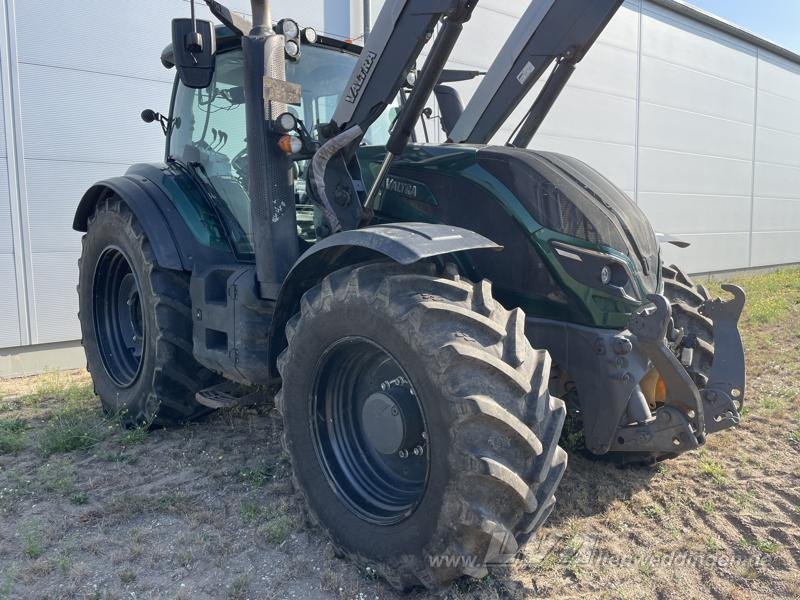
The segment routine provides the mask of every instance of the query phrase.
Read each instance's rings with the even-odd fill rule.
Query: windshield
[[[208,88],[196,90],[177,82],[168,146],[168,155],[186,165],[199,165],[194,169],[210,190],[227,225],[237,253],[252,253],[246,141],[246,125],[243,82],[243,52],[238,49],[217,55],[214,79]],[[313,133],[316,126],[330,121],[357,59],[356,55],[329,48],[305,45],[300,60],[286,63],[286,79],[302,87],[301,104],[287,108]],[[299,233],[309,241],[313,241],[313,213],[305,192],[305,160],[295,164],[294,175]],[[374,122],[364,137],[364,145],[384,145],[388,139],[390,129],[398,111],[398,104],[393,104]]]

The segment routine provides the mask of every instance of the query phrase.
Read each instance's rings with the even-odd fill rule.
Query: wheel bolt
[[[424,450],[423,450],[422,446],[416,446],[413,450],[414,457],[415,456],[420,456],[422,455]]]
[[[399,457],[403,459],[404,459],[408,458],[409,454],[409,452],[408,451],[404,449],[399,452]]]

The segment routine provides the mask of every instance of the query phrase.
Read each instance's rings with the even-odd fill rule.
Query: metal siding
[[[677,264],[687,268],[692,272],[705,272],[741,269],[748,261],[748,232],[736,232],[732,233],[708,234],[681,234],[681,238],[692,244],[687,248],[681,249],[669,244],[662,245],[662,258],[666,264]]]
[[[8,166],[6,158],[0,158],[0,254],[14,254],[14,239],[12,231],[10,196],[8,182]],[[10,285],[15,279],[13,272],[11,278],[2,280],[6,285]]]
[[[167,112],[171,93],[171,84],[167,82],[136,79],[101,73],[85,72],[46,66],[22,64],[20,68],[20,91],[22,99],[22,125],[24,129],[25,158],[130,164],[135,162],[159,159],[163,156],[164,137],[157,125],[143,123],[140,117],[141,109],[148,107]]]
[[[78,263],[80,249],[70,252],[35,252],[31,255],[33,288],[31,292],[36,307],[34,329],[37,333],[37,343],[48,343],[69,340],[80,339],[80,329],[77,317],[78,311],[78,298],[76,288],[78,277]]]
[[[0,321],[0,348],[14,347],[21,345],[21,340],[19,324],[19,317],[16,288],[14,284],[15,278],[15,264],[13,254],[0,253],[0,280],[6,283],[0,296],[0,313],[2,317]]]
[[[800,66],[761,50],[759,54],[758,73],[757,128],[755,150],[752,226],[752,245],[751,262],[754,267],[800,261],[800,160]]]
[[[753,153],[756,73],[756,50],[735,39],[646,2],[642,9],[640,113],[638,135],[638,202],[658,231],[679,235],[693,244],[686,250],[664,247],[665,257],[681,264],[691,271],[709,271],[739,268],[749,265],[750,213],[753,178]]]
[[[86,190],[97,181],[122,174],[127,166],[120,164],[107,164],[54,160],[26,159],[25,164],[28,194],[28,214],[30,226],[29,234],[31,245],[35,252],[69,252],[73,254],[80,249],[81,234],[72,230],[72,221],[79,201]],[[58,185],[54,186],[52,181],[58,181]]]

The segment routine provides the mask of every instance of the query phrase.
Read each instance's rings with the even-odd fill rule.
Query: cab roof
[[[229,28],[223,25],[217,25],[215,29],[217,53],[225,52],[240,47],[240,41],[238,35]],[[318,34],[317,39],[314,45],[323,46],[357,55],[361,53],[363,47],[351,42],[328,36]],[[169,43],[164,49],[161,54],[161,61],[164,67],[169,69],[175,66],[173,44]]]

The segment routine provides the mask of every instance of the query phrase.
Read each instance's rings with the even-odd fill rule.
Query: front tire
[[[506,562],[544,521],[554,506],[554,493],[566,466],[566,453],[557,445],[566,410],[562,401],[548,395],[549,354],[533,350],[524,334],[524,314],[518,309],[507,311],[492,298],[489,281],[473,284],[453,273],[438,277],[432,264],[404,267],[383,262],[337,270],[303,296],[300,311],[287,325],[288,346],[277,362],[284,383],[276,402],[284,417],[284,442],[294,468],[295,485],[304,496],[311,520],[319,524],[343,554],[362,566],[371,566],[398,590],[421,585],[433,590],[462,575],[484,576],[487,564]]]
[[[160,425],[168,426],[183,423],[206,414],[211,411],[195,401],[196,392],[219,381],[218,377],[195,361],[192,354],[192,325],[188,274],[162,269],[156,264],[149,241],[133,214],[119,198],[113,196],[99,202],[89,222],[79,263],[79,316],[88,370],[107,414],[118,417],[125,426]]]

